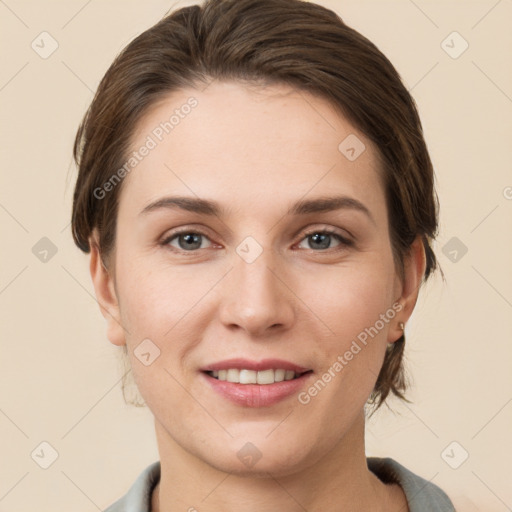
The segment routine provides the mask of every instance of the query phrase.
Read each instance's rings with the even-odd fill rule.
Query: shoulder
[[[126,494],[102,512],[151,512],[151,496],[153,490],[160,478],[160,462],[157,461],[145,468],[139,475]]]
[[[405,494],[408,504],[410,512],[456,512],[453,504],[443,490],[436,485],[414,473],[393,459],[387,458],[368,457],[367,462],[369,470],[373,472],[379,479],[386,483],[394,482],[399,484],[402,488]]]

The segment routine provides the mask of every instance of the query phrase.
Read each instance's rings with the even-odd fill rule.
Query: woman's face
[[[324,100],[280,85],[258,90],[234,83],[214,82],[201,92],[193,89],[176,92],[152,108],[138,126],[131,149],[137,153],[125,178],[119,204],[112,287],[114,299],[105,306],[119,323],[109,318],[108,338],[117,346],[126,343],[136,384],[155,417],[159,440],[170,451],[182,449],[222,471],[288,473],[313,465],[353,432],[382,365],[386,345],[399,338],[398,321],[405,321],[402,299],[403,287],[394,268],[384,190],[380,177],[375,146]],[[244,384],[219,380],[205,371],[219,368],[232,369],[220,377],[235,380],[243,368],[242,378],[263,383]],[[292,369],[309,372],[294,380],[263,384],[292,375],[277,370]],[[324,210],[319,199],[335,199],[337,203]],[[181,207],[170,198],[182,197]]]

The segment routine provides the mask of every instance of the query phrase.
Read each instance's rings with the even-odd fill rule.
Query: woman
[[[296,0],[208,0],[201,6],[185,7],[169,15],[131,42],[108,70],[77,134],[74,153],[79,169],[73,203],[73,236],[79,248],[90,254],[90,271],[110,342],[125,349],[139,391],[154,416],[160,460],[144,470],[127,494],[110,507],[107,512],[140,511],[411,510],[455,510],[444,492],[390,458],[366,458],[364,444],[365,406],[379,407],[390,393],[404,399],[405,388],[402,364],[405,325],[414,308],[421,283],[437,268],[431,244],[437,229],[437,207],[432,168],[415,105],[390,62],[371,42],[344,24],[338,16],[321,6]]]

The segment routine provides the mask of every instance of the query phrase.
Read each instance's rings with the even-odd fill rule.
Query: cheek
[[[192,265],[184,265],[180,267],[147,257],[142,256],[131,258],[118,266],[119,291],[122,321],[128,332],[126,339],[134,377],[141,393],[148,404],[155,398],[157,406],[159,401],[153,396],[156,390],[174,389],[174,396],[180,396],[180,390],[172,376],[182,381],[182,375],[190,373],[194,359],[188,356],[193,353],[212,319],[212,310],[209,306],[209,293],[219,280],[223,272],[212,272],[205,265],[201,271]],[[152,361],[147,367],[137,357],[149,352],[151,355],[141,357]]]
[[[311,298],[311,308],[320,312],[320,316],[335,334],[344,339],[357,336],[364,329],[374,325],[379,319],[381,314],[385,314],[391,308],[393,301],[393,291],[394,275],[392,266],[384,263],[374,262],[374,264],[348,267],[321,280],[323,286],[314,293],[305,291],[303,293]],[[315,283],[320,284],[318,278]],[[306,281],[305,286],[310,286]]]
[[[338,272],[329,279],[321,280],[324,285],[320,294],[309,294],[310,298],[317,297],[309,305],[329,328],[329,335],[316,344],[316,351],[323,362],[323,368],[318,376],[331,383],[326,393],[322,392],[324,404],[335,402],[349,408],[359,406],[365,401],[372,390],[382,364],[387,344],[387,332],[396,314],[392,307],[395,297],[393,297],[394,269],[391,260],[384,257],[380,262],[374,258],[372,264],[358,266],[354,265]]]
[[[175,266],[168,266],[155,261],[149,257],[141,256],[119,266],[118,278],[120,283],[119,292],[121,299],[121,313],[129,327],[131,338],[145,336],[163,340],[181,319],[185,320],[187,314],[193,309],[194,305],[208,290],[212,286],[209,282],[208,278],[199,272],[193,273]]]
[[[132,258],[131,263],[120,266],[119,275],[122,279],[119,294],[121,298],[121,318],[129,333],[126,338],[133,377],[141,395],[150,409],[156,414],[179,407],[186,407],[187,401],[179,382],[183,382],[182,373],[186,371],[186,356],[195,346],[194,340],[199,338],[194,335],[198,322],[194,307],[198,300],[211,286],[185,280],[175,268],[165,270]],[[189,316],[195,312],[194,317]]]

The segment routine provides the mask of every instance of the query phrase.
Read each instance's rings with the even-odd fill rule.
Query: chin
[[[315,461],[309,459],[308,454],[312,454],[313,446],[308,452],[304,444],[294,440],[294,444],[286,445],[271,441],[262,434],[260,437],[254,436],[250,442],[246,436],[243,440],[233,440],[228,444],[221,444],[206,453],[196,454],[212,467],[223,472],[235,474],[243,477],[262,478],[268,478],[270,473],[274,477],[293,474],[312,465]]]

